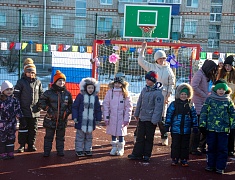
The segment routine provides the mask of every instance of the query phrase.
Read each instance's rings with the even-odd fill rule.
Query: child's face
[[[64,87],[65,85],[65,80],[64,79],[60,79],[56,81],[56,85],[60,87]]]
[[[185,92],[181,92],[183,93],[180,93],[180,100],[184,101],[187,100],[188,96]]]
[[[92,94],[94,91],[94,85],[88,85],[87,88],[87,92],[88,94]]]
[[[228,64],[225,64],[224,66],[227,72],[230,72],[232,70],[232,66]]]
[[[218,64],[221,69],[223,66],[223,62],[219,62]]]
[[[114,84],[114,88],[118,88],[117,89],[122,87],[122,84],[118,82],[115,82]]]
[[[216,93],[220,96],[223,96],[224,95],[226,91],[222,88],[218,89],[217,89]]]
[[[7,96],[11,96],[13,93],[13,88],[9,88],[5,90],[4,89],[3,94]]]
[[[35,72],[27,72],[25,73],[27,77],[31,78],[35,78],[36,76]]]
[[[146,79],[146,82],[147,86],[151,86],[150,87],[154,85],[154,82],[153,82],[148,79]]]

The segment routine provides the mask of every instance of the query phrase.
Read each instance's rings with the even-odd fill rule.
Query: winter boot
[[[123,156],[124,152],[125,141],[123,142],[118,142],[117,147],[118,147],[117,150],[118,148],[117,155],[119,156]]]
[[[20,147],[18,149],[18,153],[23,153],[25,150],[25,145],[24,144],[20,144]]]
[[[7,153],[4,153],[0,154],[0,160],[6,160],[7,158]]]
[[[110,152],[110,155],[114,156],[117,155],[117,143],[119,142],[115,141],[111,141],[112,149]]]
[[[163,146],[168,146],[168,138],[164,139],[161,139],[162,145]]]
[[[14,152],[11,152],[7,153],[8,160],[9,159],[14,159]]]

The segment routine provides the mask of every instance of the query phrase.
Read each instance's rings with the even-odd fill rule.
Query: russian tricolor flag
[[[66,85],[67,89],[71,92],[74,100],[79,92],[79,84],[82,79],[83,78],[87,77],[91,77],[92,73],[92,65],[90,61],[91,57],[92,59],[92,54],[90,53],[70,52],[63,52],[53,51],[52,54],[52,68],[51,83],[53,83],[53,77],[56,72],[56,70],[60,70],[66,77]]]

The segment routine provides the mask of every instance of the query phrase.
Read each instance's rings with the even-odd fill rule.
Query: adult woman
[[[158,123],[159,128],[161,133],[162,145],[168,145],[168,136],[164,128],[164,120],[166,116],[167,104],[169,103],[170,97],[174,90],[175,80],[175,76],[171,68],[170,69],[170,65],[166,60],[166,55],[164,51],[160,50],[157,51],[154,55],[154,57],[155,63],[150,63],[145,60],[144,59],[144,53],[147,46],[147,42],[143,42],[141,50],[138,59],[138,64],[146,71],[155,71],[158,75],[158,82],[161,82],[163,86],[163,90],[162,93],[164,97],[164,101],[165,103],[163,108],[162,121]]]
[[[235,68],[233,67],[234,59],[232,55],[230,55],[225,59],[223,68],[221,68],[218,74],[217,79],[223,79],[227,82],[228,86],[232,89],[232,94],[231,92],[230,96],[234,103],[235,103]],[[229,134],[228,145],[228,154],[229,156],[233,156],[234,154],[234,140],[235,130],[233,129],[232,128]]]

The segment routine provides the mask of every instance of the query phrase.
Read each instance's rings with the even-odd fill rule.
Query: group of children
[[[27,58],[24,65],[24,72],[14,88],[12,84],[8,81],[4,81],[1,86],[0,113],[1,117],[0,122],[0,159],[10,159],[14,158],[14,145],[17,119],[20,122],[18,140],[20,146],[17,152],[24,152],[27,144],[28,151],[36,151],[35,143],[37,128],[37,119],[42,108],[46,113],[43,123],[46,133],[44,139],[44,157],[49,157],[51,152],[53,139],[56,133],[56,148],[58,156],[64,156],[64,151],[65,131],[67,124],[69,114],[72,114],[76,129],[75,148],[77,157],[86,156],[92,156],[92,133],[103,118],[106,125],[106,133],[110,135],[112,148],[109,155],[124,155],[125,138],[123,137],[127,135],[127,127],[130,123],[133,107],[128,91],[128,83],[120,76],[115,77],[113,82],[110,83],[110,87],[105,96],[103,103],[103,117],[101,107],[97,93],[99,92],[99,83],[93,78],[84,78],[80,83],[80,92],[77,96],[74,102],[70,93],[66,88],[66,77],[61,71],[57,70],[53,78],[53,83],[50,89],[43,92],[42,85],[40,81],[36,78],[36,67],[33,63],[33,59]],[[232,101],[229,97],[231,90],[224,80],[216,81],[211,93],[207,98],[202,108],[199,123],[198,125],[198,117],[194,105],[191,100],[193,95],[193,89],[189,84],[183,83],[176,88],[175,99],[167,108],[166,119],[164,127],[166,132],[171,132],[172,141],[171,148],[171,155],[172,161],[171,165],[175,166],[180,162],[182,166],[188,166],[189,152],[189,147],[191,128],[193,133],[197,133],[199,128],[201,132],[206,133],[208,149],[207,154],[208,158],[206,170],[216,172],[222,174],[226,168],[227,156],[227,146],[228,138],[227,134],[235,125],[233,119],[235,118],[234,105]],[[153,71],[149,71],[145,76],[146,84],[140,94],[134,116],[138,122],[137,133],[137,138],[132,152],[127,158],[134,160],[142,160],[149,163],[152,152],[155,130],[162,117],[164,102],[164,97],[162,93],[163,87],[162,83],[157,82],[158,77],[157,73]]]

